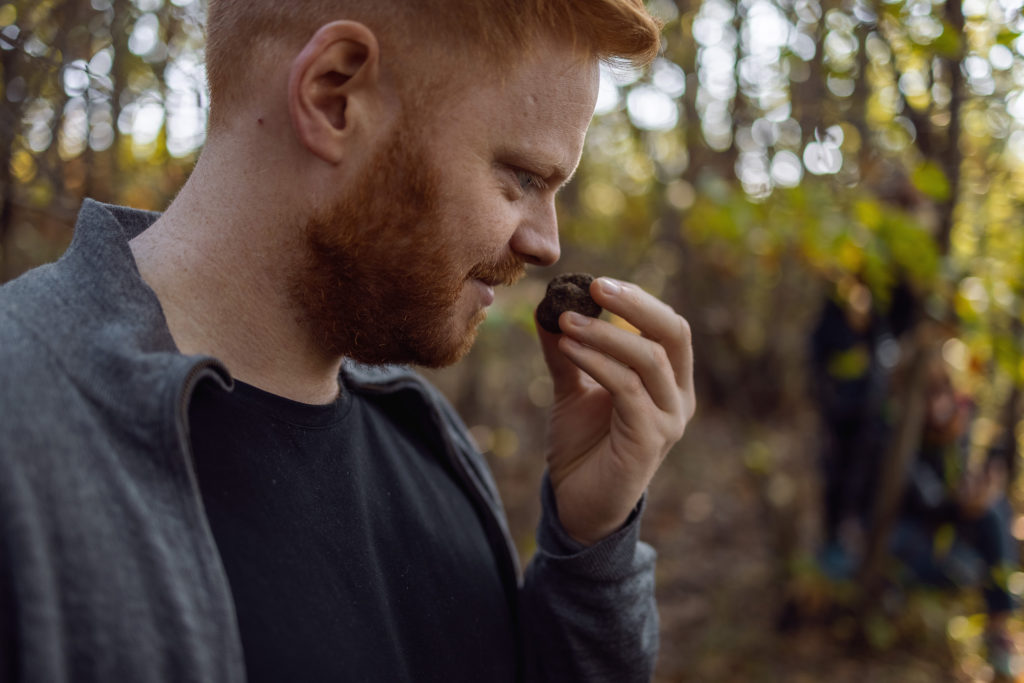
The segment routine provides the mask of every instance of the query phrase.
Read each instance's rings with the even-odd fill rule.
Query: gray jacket
[[[195,384],[206,377],[231,387],[228,371],[214,358],[182,355],[175,347],[154,292],[141,280],[127,242],[154,222],[156,214],[85,201],[70,248],[58,262],[35,269],[0,288],[0,682],[131,681],[135,683],[193,681],[228,683],[245,681],[241,644],[228,583],[203,509],[191,462],[187,409]],[[521,578],[496,488],[485,462],[472,445],[461,422],[437,391],[407,369],[347,366],[345,380],[376,392],[417,391],[447,445],[444,455],[490,515],[485,524],[518,616],[524,677],[530,681],[642,681],[650,679],[657,647],[657,616],[653,598],[654,550],[637,540],[639,508],[619,533],[585,550],[568,538],[557,522],[549,483],[542,486],[544,513],[538,533],[539,550]]]

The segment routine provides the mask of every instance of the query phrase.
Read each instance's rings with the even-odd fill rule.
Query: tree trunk
[[[897,396],[897,414],[896,429],[881,464],[865,558],[858,578],[863,591],[863,609],[868,609],[873,605],[883,578],[891,532],[899,512],[909,471],[919,450],[926,412],[926,385],[929,367],[936,359],[940,351],[938,345],[920,333],[924,331],[919,325],[919,334],[914,337],[905,376]]]
[[[951,97],[949,106],[950,118],[943,158],[940,164],[949,182],[949,198],[940,208],[940,219],[936,239],[940,252],[944,256],[948,254],[950,247],[951,235],[954,225],[954,215],[960,187],[960,179],[963,156],[960,146],[960,133],[964,78],[961,68],[960,58],[942,60],[949,72]],[[946,0],[945,7],[947,20],[960,36],[964,36],[964,19],[962,11],[961,0]]]

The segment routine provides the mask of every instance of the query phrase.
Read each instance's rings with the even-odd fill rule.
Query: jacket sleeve
[[[0,683],[12,683],[15,679],[16,637],[14,619],[13,583],[7,554],[0,552]],[[4,546],[0,538],[0,550]],[[0,534],[5,531],[0,527]]]
[[[526,679],[529,683],[564,682],[624,683],[646,681],[652,678],[658,646],[658,619],[654,595],[654,568],[656,553],[650,546],[638,540],[639,524],[644,502],[640,502],[627,521],[617,532],[591,547],[584,547],[569,537],[558,520],[552,488],[546,475],[542,484],[542,516],[537,535],[538,550],[526,571],[520,594],[520,623],[526,660]]]

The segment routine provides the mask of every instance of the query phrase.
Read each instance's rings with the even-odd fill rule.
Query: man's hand
[[[590,293],[598,304],[640,330],[641,336],[603,321],[566,311],[558,320],[564,335],[551,334],[538,327],[543,351],[555,386],[546,456],[560,521],[571,537],[589,546],[613,532],[627,520],[671,446],[679,440],[696,407],[692,376],[692,353],[689,324],[664,303],[631,284],[598,277],[591,285]]]

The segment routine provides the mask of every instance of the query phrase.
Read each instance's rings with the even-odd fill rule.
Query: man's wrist
[[[542,485],[542,516],[538,532],[538,554],[549,560],[558,562],[567,572],[600,580],[616,580],[627,574],[631,573],[638,544],[640,520],[645,506],[646,495],[641,499],[623,524],[610,534],[593,545],[587,546],[572,538],[562,525],[558,517],[556,501],[553,489],[546,473]]]

